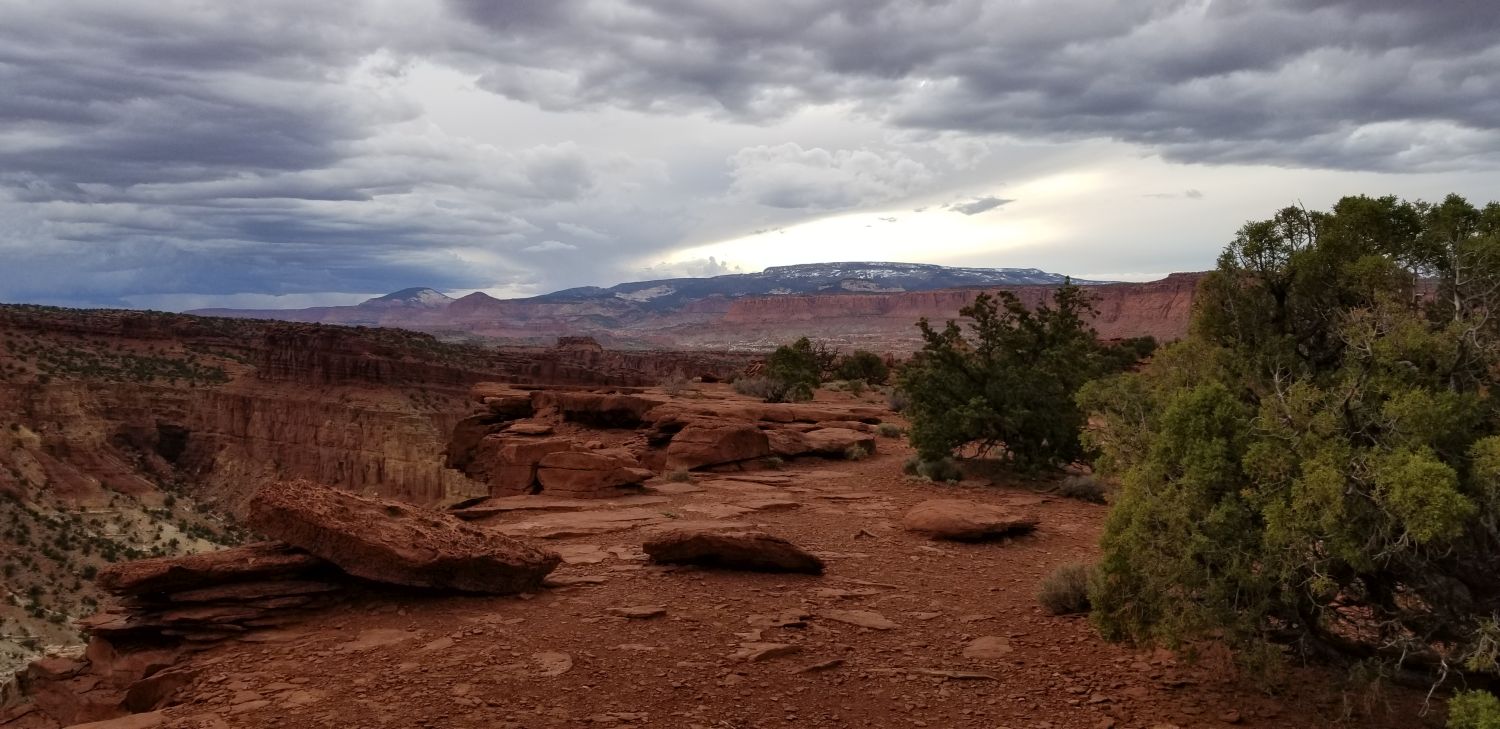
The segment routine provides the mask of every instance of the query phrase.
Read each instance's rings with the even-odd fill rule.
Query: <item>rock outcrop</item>
[[[735,463],[764,457],[772,454],[768,435],[754,424],[747,422],[721,422],[707,421],[686,426],[675,434],[666,450],[666,464],[669,469],[693,469],[709,466]]]
[[[450,516],[394,501],[362,497],[300,480],[263,486],[250,501],[249,524],[257,530],[331,562],[350,575],[387,584],[491,594],[511,594],[536,589],[547,574],[561,561],[558,555],[503,536],[484,531]]]
[[[919,503],[904,516],[902,523],[906,529],[937,539],[956,541],[980,541],[1030,533],[1038,526],[1039,520],[1034,514],[1018,513],[1007,508],[960,499],[934,499]]]
[[[757,531],[719,531],[703,529],[670,529],[661,532],[644,543],[643,550],[655,562],[671,564],[684,564],[753,571],[798,573],[820,575],[825,570],[822,560],[785,539]]]

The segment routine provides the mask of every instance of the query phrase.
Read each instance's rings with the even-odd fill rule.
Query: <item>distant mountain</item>
[[[959,268],[928,264],[884,262],[834,262],[770,267],[759,273],[733,274],[702,278],[680,278],[626,283],[607,288],[587,287],[568,289],[536,297],[540,301],[571,301],[619,299],[637,303],[654,310],[675,308],[693,301],[713,296],[733,297],[822,293],[890,293],[964,287],[1061,284],[1067,277],[1033,268]],[[1103,282],[1074,279],[1077,284],[1098,284]]]
[[[431,309],[436,308],[443,308],[455,300],[442,293],[430,288],[415,287],[405,289],[368,300],[356,305],[360,307],[381,308],[406,307]]]
[[[952,317],[979,288],[1026,290],[1035,301],[1067,277],[1035,269],[958,268],[927,264],[880,262],[838,262],[774,267],[755,273],[631,282],[610,287],[579,287],[528,298],[498,299],[479,292],[455,299],[429,288],[409,288],[354,305],[284,310],[205,309],[187,313],[212,316],[407,328],[455,338],[474,338],[516,344],[551,344],[558,336],[589,335],[613,347],[674,347],[697,346],[763,349],[789,336],[805,334],[840,340],[880,343],[915,336],[912,324],[919,316]],[[1106,282],[1074,279],[1076,283],[1111,288]]]

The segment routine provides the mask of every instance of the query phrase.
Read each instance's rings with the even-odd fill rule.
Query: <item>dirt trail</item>
[[[515,511],[476,523],[508,530],[585,535],[544,540],[568,558],[554,577],[570,585],[515,599],[378,595],[303,624],[212,649],[190,660],[200,672],[183,694],[188,701],[163,713],[161,726],[236,727],[961,727],[1008,728],[1229,727],[1420,726],[1418,697],[1398,692],[1370,716],[1334,688],[1332,672],[1297,671],[1274,699],[1214,661],[1190,665],[1165,653],[1141,653],[1097,639],[1082,617],[1048,617],[1035,604],[1035,584],[1056,565],[1092,557],[1106,507],[1042,497],[1021,488],[948,486],[907,481],[898,466],[910,452],[891,439],[881,439],[882,454],[859,462],[811,463],[751,475],[771,484],[701,474],[693,484],[661,483],[665,499],[638,497],[604,508],[640,518],[599,519],[593,511]],[[753,524],[813,550],[829,564],[823,578],[651,567],[638,548],[651,524],[714,521]],[[935,543],[898,528],[904,510],[923,499],[956,494],[977,500],[1033,508],[1043,517],[1039,532],[1004,544]]]

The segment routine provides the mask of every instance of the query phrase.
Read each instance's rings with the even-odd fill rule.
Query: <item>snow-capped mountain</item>
[[[375,308],[407,307],[414,308],[443,308],[455,300],[434,289],[421,287],[414,287],[405,289],[367,300],[359,304],[360,307]]]
[[[888,293],[976,286],[1006,286],[1036,284],[1061,284],[1067,277],[1033,268],[958,268],[927,264],[888,262],[835,262],[771,267],[756,273],[732,274],[703,278],[687,278],[632,282],[609,287],[583,287],[563,290],[535,298],[542,301],[571,301],[617,299],[633,302],[652,308],[668,308],[711,296],[735,298],[747,296],[823,293]],[[1103,282],[1075,280],[1078,284],[1095,284]]]

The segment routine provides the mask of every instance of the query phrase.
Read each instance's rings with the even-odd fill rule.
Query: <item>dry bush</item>
[[[1075,474],[1064,478],[1058,485],[1056,490],[1057,494],[1064,497],[1099,504],[1106,503],[1107,487],[1100,481],[1092,475]]]
[[[962,480],[963,474],[957,463],[950,458],[943,458],[929,461],[925,461],[918,456],[913,456],[904,463],[903,469],[906,474],[934,481],[955,482]]]
[[[1053,615],[1063,615],[1087,613],[1090,609],[1089,585],[1092,571],[1091,566],[1075,563],[1059,566],[1041,582],[1038,590],[1037,599],[1046,611]]]
[[[876,427],[876,433],[882,437],[893,438],[899,438],[905,434],[904,429],[894,424],[888,423],[882,423]]]

